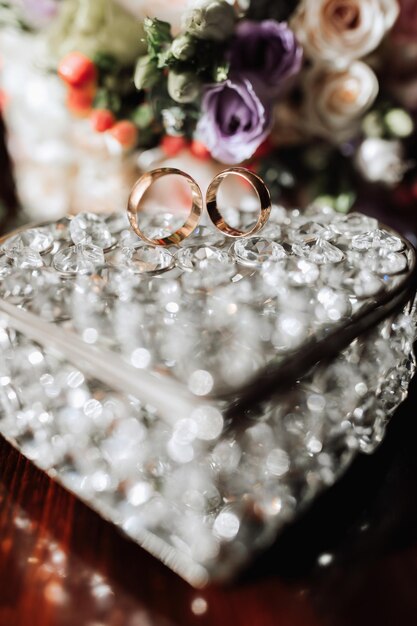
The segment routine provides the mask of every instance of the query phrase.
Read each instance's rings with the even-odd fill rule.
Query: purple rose
[[[261,97],[273,99],[284,90],[289,80],[300,71],[303,54],[302,48],[297,42],[293,32],[286,23],[282,23],[272,20],[266,20],[261,22],[243,21],[238,24],[235,37],[228,52],[228,59],[233,73],[237,72],[242,74],[252,82]]]
[[[250,81],[239,76],[230,78],[222,83],[213,85],[207,88],[203,97],[202,106],[203,115],[197,126],[197,135],[217,160],[228,164],[236,164],[250,158],[269,133],[270,129],[271,113],[265,106],[256,94]]]

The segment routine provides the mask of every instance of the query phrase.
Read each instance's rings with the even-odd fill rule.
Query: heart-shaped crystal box
[[[123,214],[102,218],[89,213],[16,232],[2,239],[0,263],[0,432],[27,457],[195,586],[232,578],[258,550],[265,549],[284,526],[323,488],[333,483],[358,451],[371,452],[382,439],[387,419],[404,398],[414,369],[413,343],[415,335],[413,282],[416,256],[408,242],[373,219],[359,214],[339,215],[328,209],[310,208],[305,214],[274,207],[269,223],[258,236],[233,242],[203,225],[178,248],[148,247],[129,230]],[[176,228],[172,216],[147,217],[149,236],[163,236]]]

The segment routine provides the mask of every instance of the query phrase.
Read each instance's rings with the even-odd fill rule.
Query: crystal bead
[[[331,321],[336,322],[350,315],[352,310],[349,299],[346,294],[340,291],[336,291],[325,286],[324,288],[320,289],[317,295],[317,299],[320,305],[316,308],[316,316],[320,322],[324,322]]]
[[[390,252],[379,256],[379,258],[373,257],[370,260],[370,268],[379,274],[384,275],[384,274],[393,275],[400,273],[406,270],[408,266],[408,262],[406,256],[400,253]]]
[[[361,299],[376,296],[385,289],[386,284],[374,273],[368,270],[361,270],[353,280],[353,289],[355,296]]]
[[[278,261],[283,259],[287,256],[283,247],[279,244],[262,237],[253,237],[251,238],[238,240],[231,246],[231,253],[237,262],[249,266],[260,266],[269,261]]]
[[[187,271],[191,271],[195,269],[203,269],[208,267],[215,262],[227,264],[230,261],[227,253],[211,245],[204,245],[200,246],[192,246],[180,249],[175,256],[176,265],[182,269]]]
[[[242,453],[239,443],[235,440],[226,440],[219,441],[215,447],[212,454],[212,459],[215,466],[222,472],[234,472],[237,468],[241,459]]]
[[[292,258],[288,266],[288,278],[291,285],[307,285],[316,283],[317,279],[319,278],[320,272],[319,267],[315,263],[302,259],[296,259]]]
[[[34,269],[39,268],[43,266],[43,262],[42,258],[39,253],[35,251],[28,247],[23,247],[18,249],[14,249],[13,258],[13,265],[18,268],[23,269]]]
[[[365,261],[365,253],[350,249],[346,251],[347,265],[354,271],[360,271],[363,269]],[[373,255],[377,254],[376,251],[372,251]]]
[[[0,256],[0,280],[2,279],[13,271],[9,261],[7,257],[6,256],[2,256],[1,258]]]
[[[282,476],[288,472],[290,465],[290,460],[288,455],[286,451],[278,448],[270,451],[266,459],[266,466],[269,472],[275,476]]]
[[[218,231],[213,229],[206,226],[198,226],[193,232],[190,236],[183,240],[180,244],[181,248],[189,247],[206,246],[218,246],[225,242],[226,240],[225,236]]]
[[[238,533],[240,525],[240,521],[236,514],[226,509],[224,509],[216,518],[214,522],[213,529],[216,536],[225,541],[232,541]]]
[[[92,213],[80,213],[71,220],[70,225],[70,233],[72,241],[77,245],[80,244],[87,244],[104,249],[111,247],[113,243],[112,235],[106,223],[102,217]]]
[[[365,251],[372,249],[383,249],[392,252],[400,252],[404,249],[404,245],[401,239],[388,233],[387,231],[377,229],[373,231],[354,236],[352,240],[352,248],[356,250]]]
[[[320,278],[323,283],[324,284],[337,290],[342,289],[342,288],[347,290],[351,289],[351,285],[353,278],[357,273],[357,269],[348,263],[339,263],[341,264],[320,265]]]
[[[169,213],[148,213],[144,215],[143,224],[140,226],[143,233],[150,239],[159,239],[170,236],[174,232],[180,228],[184,223],[184,219],[180,216]]]
[[[308,217],[321,223],[328,223],[333,221],[338,218],[335,209],[328,205],[320,205],[312,204],[306,208],[303,215]]]
[[[129,220],[126,212],[122,212],[118,213],[112,214],[104,219],[107,227],[112,235],[120,233],[124,230],[128,230],[130,227]]]
[[[334,236],[334,232],[328,227],[316,222],[307,222],[295,229],[289,229],[288,234],[290,241],[296,243],[304,243],[315,242],[319,239],[324,240],[330,239]]]
[[[272,223],[278,225],[282,225],[288,223],[288,214],[286,209],[281,205],[277,205],[273,204],[271,210],[269,223],[267,224]]]
[[[35,252],[40,253],[44,253],[51,250],[54,238],[49,228],[43,227],[39,228],[34,228],[23,231],[15,236],[10,238],[3,244],[2,249],[9,258],[14,258],[16,252],[26,247]]]
[[[224,420],[220,411],[214,407],[207,405],[194,410],[191,415],[191,418],[196,427],[196,435],[199,439],[209,441],[217,439],[222,432],[224,424]]]
[[[55,241],[63,241],[68,239],[69,235],[69,230],[70,218],[65,217],[53,223],[48,225],[48,227]]]
[[[339,263],[346,257],[341,250],[327,241],[322,239],[318,239],[317,242],[312,245],[304,244],[293,244],[292,249],[294,254],[298,256],[303,257],[309,261],[318,264]]]
[[[281,240],[282,236],[282,227],[278,224],[269,221],[263,228],[261,232],[262,237],[272,240],[277,241]]]
[[[272,338],[275,347],[281,351],[290,351],[296,349],[305,339],[308,334],[308,322],[307,317],[303,314],[295,312],[282,312],[277,318],[275,331]]]
[[[373,230],[378,227],[378,221],[374,218],[369,217],[358,213],[350,213],[347,215],[336,215],[331,225],[332,230],[340,235],[353,236]]]
[[[134,248],[144,244],[143,240],[132,230],[128,229],[119,233],[118,238],[118,244],[120,248],[128,247],[129,248]]]
[[[189,292],[210,290],[224,284],[228,284],[236,272],[235,268],[229,257],[223,258],[214,258],[208,259],[200,262],[198,266],[193,269],[193,271],[184,272],[181,278],[182,286]]]
[[[102,273],[106,280],[105,287],[106,292],[112,296],[116,295],[122,302],[131,301],[134,296],[134,290],[138,283],[138,277],[134,274],[126,267],[120,267],[116,265],[115,267],[110,266]]]
[[[123,248],[118,257],[118,267],[125,267],[136,273],[158,274],[170,270],[174,265],[174,256],[165,248],[148,245],[143,245],[136,248]]]
[[[36,287],[36,279],[33,275],[33,273],[23,269],[10,268],[14,271],[3,276],[3,280],[0,284],[1,293],[1,297],[12,300],[15,304],[20,304],[25,300],[33,295],[34,290]]]
[[[227,206],[222,209],[222,214],[225,221],[233,228],[248,230],[255,224],[257,219],[255,216],[254,211],[242,211],[237,208],[233,206]]]
[[[53,261],[53,265],[56,270],[63,274],[87,274],[96,272],[98,268],[104,265],[104,256],[102,248],[94,245],[77,245],[62,249],[55,254]]]

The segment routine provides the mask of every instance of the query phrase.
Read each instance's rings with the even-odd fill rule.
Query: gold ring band
[[[195,180],[188,174],[178,169],[172,168],[160,168],[144,174],[134,185],[128,200],[127,212],[130,224],[135,233],[143,240],[150,245],[161,246],[177,245],[191,234],[195,229],[199,223],[203,208],[203,198],[201,190]],[[186,179],[192,191],[192,205],[190,213],[185,222],[180,228],[169,236],[158,239],[151,239],[144,234],[139,227],[137,217],[144,194],[155,181],[167,175],[177,175]]]
[[[238,167],[232,167],[220,173],[214,178],[210,184],[206,194],[206,203],[209,216],[214,225],[225,235],[235,238],[247,237],[255,234],[262,229],[268,220],[271,210],[271,200],[269,192],[263,180],[258,176],[252,172],[244,168]],[[232,174],[237,175],[249,182],[255,190],[259,199],[260,205],[260,213],[256,224],[248,231],[242,231],[232,227],[227,223],[219,211],[217,205],[217,195],[219,187],[225,178]]]

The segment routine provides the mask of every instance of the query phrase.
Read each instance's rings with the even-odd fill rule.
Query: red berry
[[[112,112],[108,110],[104,109],[96,109],[92,111],[90,118],[91,124],[95,131],[101,133],[106,131],[113,127],[116,121],[114,116]]]
[[[68,109],[75,115],[81,117],[87,117],[91,112],[92,107],[95,95],[95,90],[92,85],[89,85],[85,88],[79,89],[70,87],[68,91],[66,101]]]
[[[70,86],[73,87],[82,87],[88,84],[96,81],[97,75],[96,68],[93,62],[86,56],[79,52],[71,52],[64,57],[61,61],[58,68],[58,73],[62,80]]]
[[[136,145],[138,138],[138,130],[135,124],[128,120],[123,120],[118,122],[108,131],[110,135],[124,147],[128,149],[132,148]]]
[[[166,156],[171,157],[175,156],[185,148],[187,141],[181,136],[175,136],[165,135],[161,141],[161,147],[164,152]]]
[[[195,140],[193,140],[191,144],[191,151],[194,156],[200,159],[205,160],[211,158],[210,152],[209,151],[205,145],[199,141]]]

